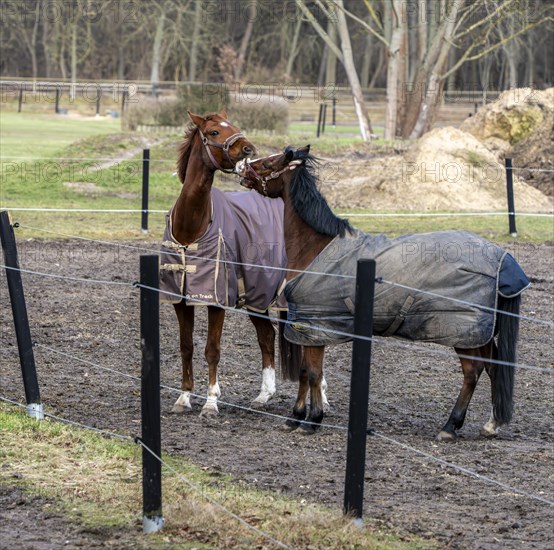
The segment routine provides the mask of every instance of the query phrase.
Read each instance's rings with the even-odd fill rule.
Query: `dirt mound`
[[[501,147],[496,155],[472,135],[452,127],[436,128],[421,138],[403,155],[354,160],[344,159],[338,162],[336,172],[329,171],[325,177],[320,177],[322,191],[334,208],[362,208],[421,211],[432,210],[473,211],[506,210],[506,179],[504,165],[498,159]],[[516,206],[519,211],[551,211],[552,201],[541,192],[528,185],[516,177],[514,184]]]
[[[490,138],[499,138],[514,145],[522,141],[547,119],[552,120],[554,113],[554,88],[540,91],[529,88],[506,90],[499,96],[498,100],[481,108],[475,115],[470,117],[463,122],[460,129],[473,135],[482,142]]]
[[[517,171],[517,175],[521,178],[528,184],[538,189],[548,196],[554,196],[554,117],[548,117],[543,122],[532,134],[515,146],[511,152],[514,167],[522,170]],[[548,172],[538,171],[539,170],[550,170]]]

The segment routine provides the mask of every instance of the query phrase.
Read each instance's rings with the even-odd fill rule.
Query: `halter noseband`
[[[241,132],[237,132],[226,139],[223,144],[218,143],[210,140],[200,131],[202,142],[204,145],[210,159],[215,168],[225,173],[233,173],[234,169],[225,169],[217,162],[210,149],[211,146],[223,149],[225,156],[229,163],[234,166],[237,165],[231,159],[229,155],[229,148],[238,140],[245,137]]]
[[[287,164],[284,168],[278,171],[273,171],[268,175],[263,177],[258,175],[254,168],[247,162],[245,163],[246,171],[246,178],[248,178],[250,172],[252,174],[257,182],[261,184],[262,190],[262,194],[267,197],[268,196],[267,187],[267,183],[272,180],[276,179],[286,171],[291,169],[290,167],[292,163]]]

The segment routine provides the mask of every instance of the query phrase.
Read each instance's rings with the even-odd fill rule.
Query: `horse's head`
[[[254,154],[256,150],[254,145],[241,133],[239,128],[233,125],[228,121],[226,112],[222,111],[218,113],[206,115],[205,117],[188,112],[190,118],[194,125],[198,128],[208,159],[215,168],[224,171],[233,171],[235,166],[239,161],[247,158]]]
[[[252,160],[246,159],[239,161],[235,167],[235,172],[241,176],[241,185],[249,189],[253,189],[265,196],[272,198],[282,197],[284,192],[285,180],[283,176],[305,162],[308,157],[310,145],[295,150],[290,146],[285,149],[284,153],[271,155],[267,157],[260,158]]]

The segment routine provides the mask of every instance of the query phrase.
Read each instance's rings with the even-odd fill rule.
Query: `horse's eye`
[[[210,132],[210,135],[214,137],[220,134],[219,133],[219,132],[215,130],[214,130]]]

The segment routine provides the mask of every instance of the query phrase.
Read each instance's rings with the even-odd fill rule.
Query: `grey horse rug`
[[[269,308],[287,308],[283,297],[276,302],[277,297],[284,284],[287,261],[284,243],[275,236],[283,234],[283,200],[268,199],[254,192],[240,192],[226,193],[214,188],[211,193],[212,203],[212,213],[211,222],[205,234],[196,242],[185,246],[178,243],[172,233],[170,212],[166,216],[166,227],[163,239],[160,262],[160,289],[170,294],[161,294],[161,301],[179,303],[184,297],[189,305],[200,305],[245,306],[253,311],[264,312]]]
[[[522,269],[511,255],[498,246],[469,232],[450,231],[408,235],[393,239],[381,235],[371,236],[355,230],[350,236],[334,238],[304,272],[286,284],[285,295],[289,305],[288,319],[292,322],[285,329],[285,338],[293,343],[313,346],[347,342],[354,329],[355,278],[358,258],[372,258],[376,260],[376,276],[384,280],[375,286],[374,318],[374,334],[435,343],[463,348],[475,348],[484,345],[493,337],[495,328],[495,310],[499,295],[508,298],[518,295],[530,285]]]

